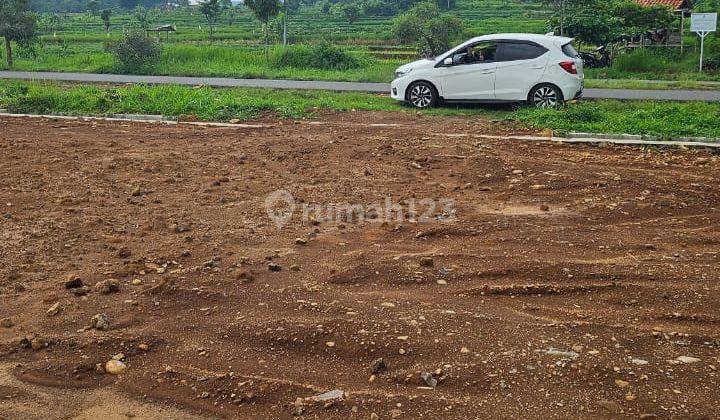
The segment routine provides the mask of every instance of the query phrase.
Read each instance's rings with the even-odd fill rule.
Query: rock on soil
[[[95,289],[97,293],[104,294],[109,294],[115,292],[119,292],[120,288],[120,282],[116,279],[108,279],[100,281],[95,284]]]
[[[91,328],[104,331],[108,330],[110,326],[109,320],[107,315],[102,313],[94,315],[91,319]]]
[[[113,375],[117,375],[122,373],[128,368],[122,361],[113,359],[106,362],[104,367],[106,372]]]

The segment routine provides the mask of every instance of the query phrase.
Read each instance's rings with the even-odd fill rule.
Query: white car
[[[495,34],[473,38],[436,58],[419,60],[399,67],[395,74],[396,78],[391,85],[391,97],[419,108],[435,106],[439,101],[458,102],[505,102],[526,101],[535,107],[554,107],[564,101],[581,98],[583,90],[583,63],[572,44],[573,39],[559,36],[530,34]]]

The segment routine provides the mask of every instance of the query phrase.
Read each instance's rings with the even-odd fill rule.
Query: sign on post
[[[699,67],[699,71],[702,73],[704,46],[704,40],[708,33],[717,31],[717,13],[691,13],[691,31],[696,33],[700,36],[701,40],[700,62]]]

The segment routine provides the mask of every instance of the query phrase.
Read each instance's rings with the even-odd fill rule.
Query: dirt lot
[[[717,184],[720,160],[707,152],[526,143],[477,137],[515,131],[502,122],[383,113],[346,113],[303,122],[266,120],[260,127],[228,128],[15,119],[0,120],[0,418],[292,418],[295,414],[308,418],[718,418],[720,351],[720,189]],[[388,195],[403,211],[404,221],[377,219],[301,217],[302,203],[384,203]],[[264,204],[269,192],[287,189],[296,201],[295,214],[281,230],[269,218]],[[410,220],[410,200],[454,198],[449,208],[437,207],[429,219]],[[307,398],[336,389],[344,392],[344,398],[317,402]]]

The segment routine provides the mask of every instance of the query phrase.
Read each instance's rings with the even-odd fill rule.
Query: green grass
[[[328,70],[307,68],[303,66],[277,66],[278,59],[284,53],[281,46],[271,46],[271,61],[267,64],[262,47],[243,44],[220,44],[216,45],[202,44],[166,44],[161,59],[149,73],[159,75],[207,76],[249,78],[279,78],[301,80],[327,80],[373,82],[388,82],[392,80],[394,70],[402,64],[417,58],[417,54],[412,51],[403,59],[377,59],[368,49],[349,52],[362,64],[357,68],[346,70]],[[117,72],[113,57],[105,51],[101,43],[80,43],[64,46],[57,44],[47,44],[41,48],[37,57],[18,55],[14,69],[18,70],[111,73]],[[644,77],[649,79],[660,77],[656,74],[634,73],[619,73],[612,69],[587,69],[586,74],[586,86],[592,88],[675,89],[720,89],[720,85],[708,85],[689,77],[713,79],[712,75],[701,76],[690,73],[678,73],[673,77],[686,79],[664,81],[660,83],[648,83],[637,78]],[[287,47],[291,50],[305,50],[304,44]],[[619,79],[607,79],[612,76]]]
[[[259,44],[262,38],[260,26],[248,10],[241,8],[232,19],[225,17],[216,28],[214,41],[209,45],[207,23],[196,9],[165,10],[151,13],[150,26],[173,23],[179,31],[171,35],[162,58],[151,74],[164,75],[220,76],[250,78],[275,78],[377,82],[389,82],[396,66],[416,59],[417,52],[414,46],[398,44],[391,34],[392,16],[366,16],[351,24],[336,15],[323,14],[318,6],[303,6],[289,20],[289,38],[291,43],[328,41],[346,47],[363,60],[363,67],[345,71],[320,70],[294,67],[279,67],[266,64]],[[100,17],[85,13],[61,14],[61,23],[56,31],[40,26],[42,45],[36,58],[18,51],[16,69],[34,71],[69,71],[109,73],[117,71],[111,56],[103,51],[103,42],[120,38],[124,29],[133,26],[131,14],[117,12],[112,16],[110,36],[106,35]],[[618,57],[610,69],[586,69],[587,87],[642,88],[685,88],[714,89],[695,81],[710,80],[720,81],[720,71],[697,72],[697,38],[688,34],[686,53],[681,56],[676,50],[646,48]],[[466,30],[459,41],[478,35],[502,32],[546,32],[550,10],[540,2],[532,0],[457,0],[457,6],[453,11],[463,22]],[[707,56],[720,56],[720,42],[711,36],[706,43]],[[642,83],[642,78],[675,81],[664,85]],[[273,55],[280,55],[279,47],[273,47]],[[274,34],[273,42],[279,42],[279,34]],[[0,58],[4,58],[4,51],[0,50]]]
[[[512,117],[536,127],[548,127],[560,133],[578,132],[631,134],[639,134],[663,137],[694,136],[720,138],[720,103],[692,102],[630,101],[604,100],[602,101],[583,101],[575,105],[571,104],[558,110],[523,108],[516,111]]]
[[[328,80],[370,82],[390,82],[395,69],[406,61],[400,60],[379,60],[363,52],[348,52],[359,63],[358,67],[345,70],[329,70],[304,67],[280,66],[277,58],[282,55],[283,46],[271,46],[270,62],[266,61],[263,48],[249,45],[199,45],[165,44],[161,60],[147,73],[157,75],[200,76],[247,78],[278,78],[300,80]],[[76,45],[63,46],[58,44],[46,44],[41,48],[37,57],[20,54],[16,57],[14,70],[106,73],[118,73],[116,63],[112,55],[104,51],[103,45],[99,43],[81,43]],[[286,47],[292,50],[301,50],[307,47],[301,45]]]
[[[388,82],[392,80],[394,70],[399,66],[418,57],[413,49],[396,46],[343,47],[361,65],[347,70],[333,70],[315,69],[304,66],[278,66],[284,50],[281,46],[272,46],[270,63],[266,62],[262,46],[228,42],[220,43],[195,42],[186,44],[176,43],[165,44],[162,57],[155,67],[146,73],[159,75],[201,76],[247,78],[278,78],[300,80],[325,80],[371,82]],[[643,89],[690,89],[713,90],[720,89],[720,85],[704,84],[703,79],[720,81],[720,75],[712,72],[700,74],[695,71],[697,56],[691,53],[677,63],[659,67],[658,62],[649,66],[637,58],[655,57],[655,54],[641,53],[630,54],[630,59],[619,59],[610,69],[586,69],[586,87],[593,88]],[[15,70],[109,73],[119,73],[113,56],[105,51],[102,42],[82,42],[78,43],[46,43],[39,49],[36,58],[19,50],[16,59]],[[287,47],[290,52],[301,52],[308,48],[301,44]],[[667,79],[659,83],[649,83],[641,79]],[[660,63],[670,63],[669,59],[660,57]],[[2,61],[0,68],[7,68]],[[0,50],[0,59],[5,54]],[[654,68],[656,72],[646,72]]]
[[[151,114],[197,118],[206,121],[227,121],[235,118],[246,120],[268,115],[284,118],[305,118],[324,111],[382,111],[417,112],[411,108],[398,104],[386,96],[360,93],[290,90],[197,88],[171,85],[151,86],[138,85],[117,87],[55,84],[34,82],[0,81],[0,106],[13,112],[76,115]],[[541,110],[524,107],[472,106],[446,106],[421,112],[425,114],[477,117],[514,120],[539,129],[549,128],[563,134],[572,131],[612,133],[645,134],[667,138],[675,136],[699,136],[720,138],[720,103],[628,101],[603,100],[599,101],[581,101],[556,110]]]

